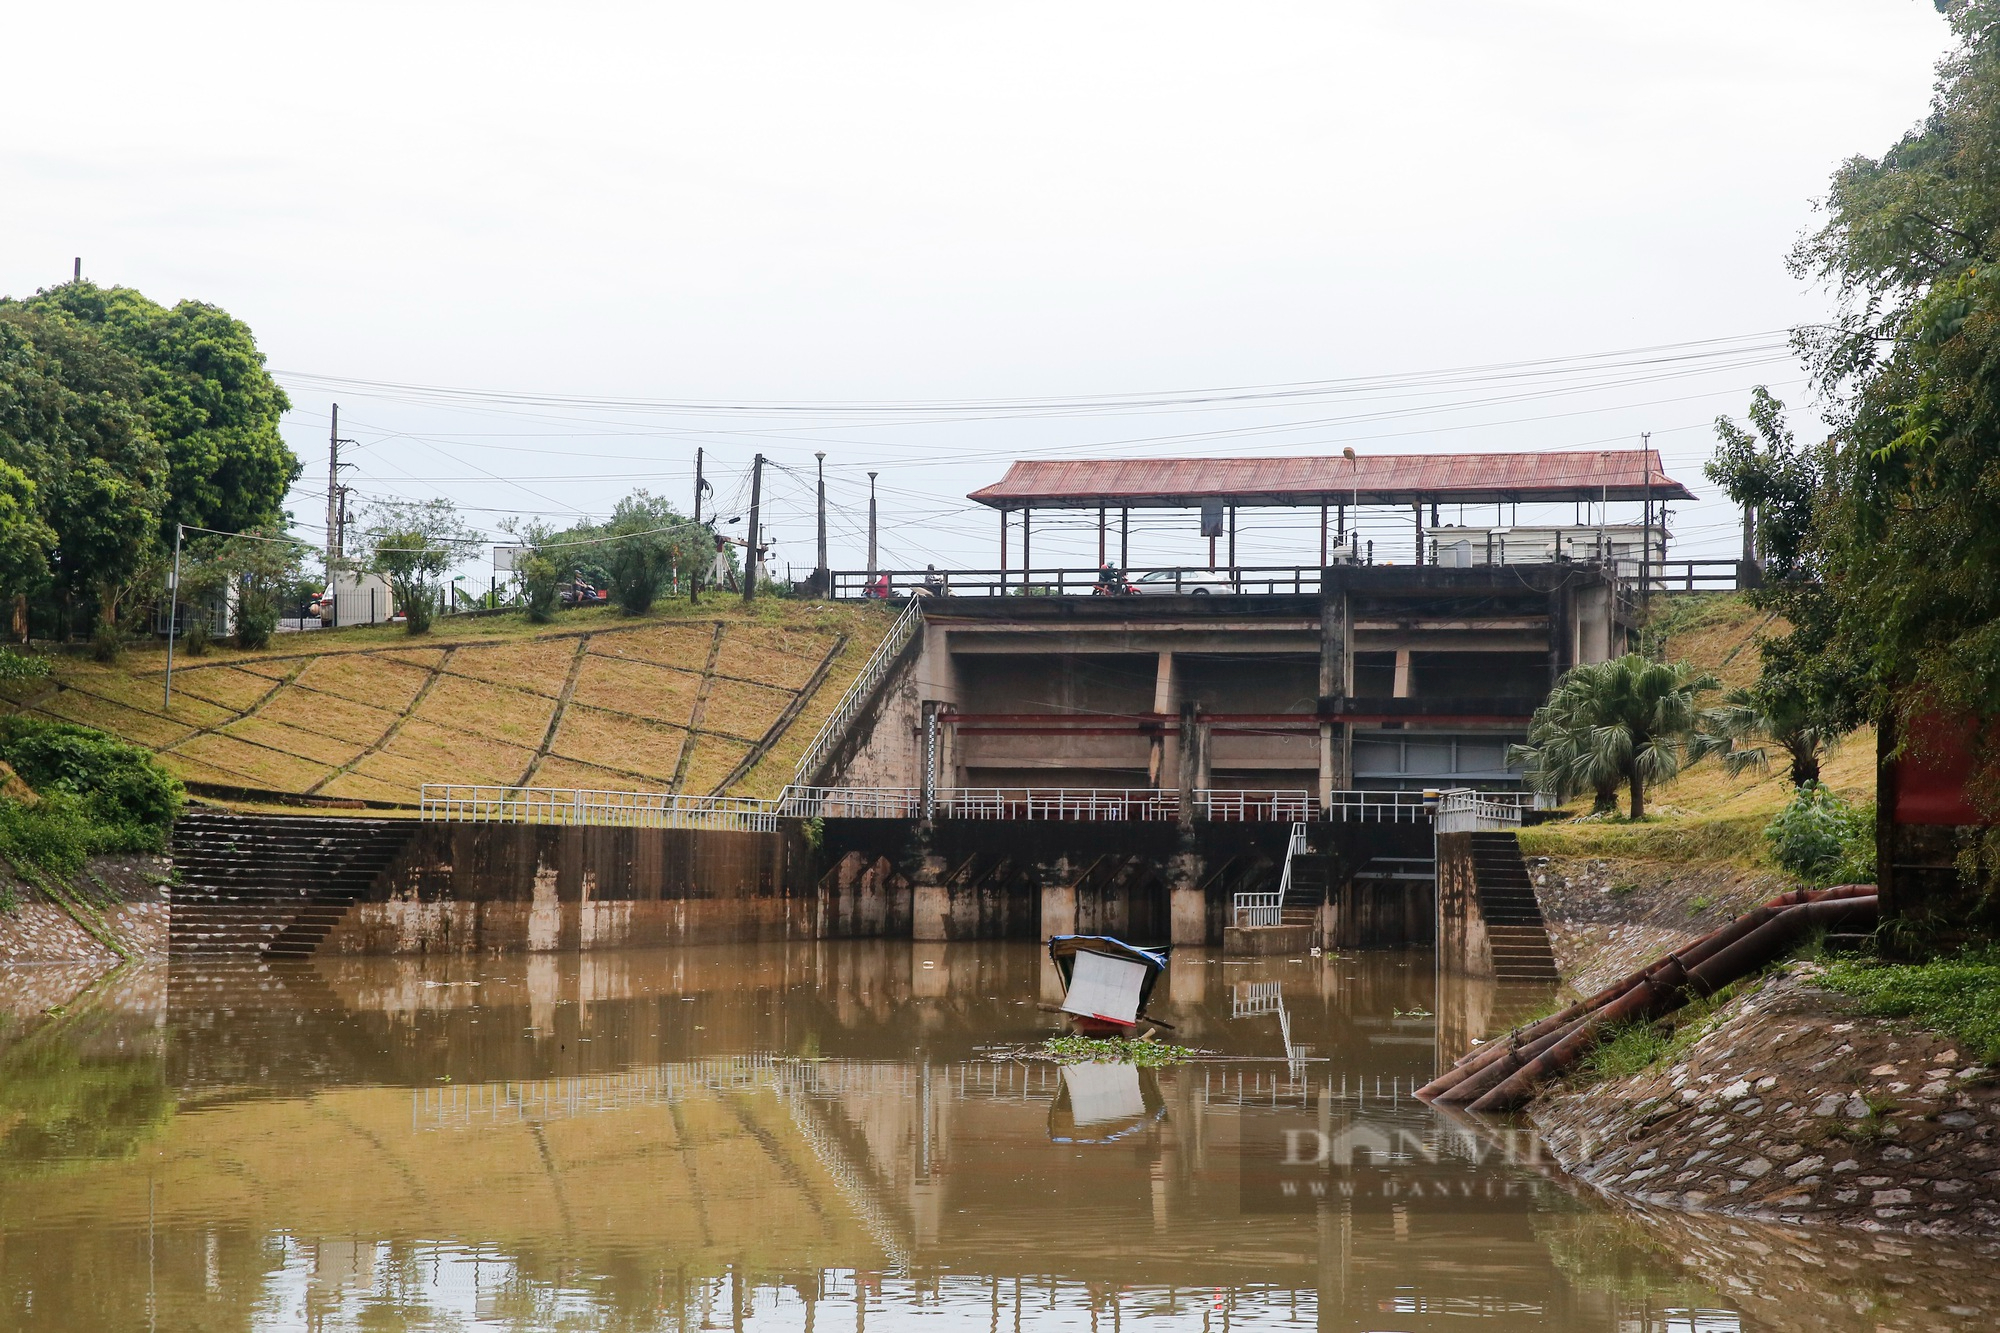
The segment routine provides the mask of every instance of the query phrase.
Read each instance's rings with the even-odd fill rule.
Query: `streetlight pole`
[[[878,570],[876,481],[878,473],[871,470],[868,474],[870,486],[869,494],[868,527],[867,572],[871,587]]]
[[[826,454],[822,451],[815,454],[818,466],[817,481],[817,558],[815,577],[820,597],[830,596],[830,576],[828,550],[826,505],[826,490],[824,478],[824,461]]]

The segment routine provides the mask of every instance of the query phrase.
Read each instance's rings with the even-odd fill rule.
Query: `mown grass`
[[[1898,963],[1869,958],[1838,959],[1830,964],[1821,980],[1827,987],[1856,998],[1863,1011],[1874,1016],[1908,1018],[1927,1028],[1949,1035],[1982,1062],[2000,1063],[2000,951],[1988,950],[1920,963]]]
[[[183,780],[241,789],[411,803],[426,780],[514,784],[530,774],[537,784],[659,788],[673,776],[720,622],[722,636],[702,727],[723,734],[698,737],[680,788],[704,793],[725,779],[775,725],[841,640],[830,670],[767,755],[731,792],[770,796],[789,779],[793,762],[852,681],[890,623],[894,608],[768,599],[746,608],[738,597],[661,603],[645,617],[626,617],[603,607],[565,611],[551,625],[532,625],[519,615],[440,620],[431,634],[412,638],[399,626],[372,626],[276,637],[266,651],[247,653],[218,645],[198,659],[177,662],[173,706],[161,705],[162,650],[135,649],[116,665],[53,656],[50,677],[0,682],[0,710],[80,722],[143,745]],[[560,694],[574,677],[573,705],[548,736]],[[580,665],[576,653],[583,633],[592,635]]]

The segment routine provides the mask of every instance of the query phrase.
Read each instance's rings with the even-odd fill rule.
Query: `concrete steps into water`
[[[1504,981],[1556,982],[1560,979],[1543,917],[1514,833],[1506,831],[1472,832],[1470,839],[1475,886],[1497,980]]]
[[[186,813],[173,829],[175,877],[169,931],[169,958],[302,958],[310,955],[402,851],[415,826],[407,821],[229,813],[197,808]]]

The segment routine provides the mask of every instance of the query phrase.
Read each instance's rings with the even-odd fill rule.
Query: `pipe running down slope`
[[[1558,1013],[1476,1048],[1415,1094],[1426,1101],[1464,1105],[1477,1112],[1512,1110],[1528,1100],[1536,1084],[1567,1070],[1613,1028],[1624,1023],[1652,1021],[1694,999],[1708,996],[1778,959],[1817,930],[1873,928],[1878,902],[1873,885],[1845,885],[1821,891],[1797,891],[1772,899],[1713,932]]]

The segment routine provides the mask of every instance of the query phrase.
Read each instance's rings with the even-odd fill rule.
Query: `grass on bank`
[[[1951,1036],[1968,1055],[1984,1063],[2000,1063],[2000,951],[1985,950],[1924,962],[1903,963],[1867,958],[1840,959],[1830,964],[1820,980],[1826,987],[1854,997],[1864,1012],[1874,1016],[1912,1019],[1921,1026]]]
[[[1582,1061],[1583,1083],[1623,1078],[1672,1062],[1710,1030],[1719,1011],[1761,978],[1761,974],[1737,981],[1710,996],[1691,1000],[1673,1013],[1655,1021],[1621,1025],[1589,1051]]]
[[[214,647],[199,657],[176,659],[172,706],[163,703],[164,651],[148,646],[107,665],[68,655],[43,658],[54,668],[45,678],[0,678],[0,711],[96,727],[146,748],[182,781],[283,794],[410,804],[425,781],[706,792],[724,785],[735,794],[772,795],[788,780],[798,757],[887,630],[893,612],[878,605],[710,597],[694,608],[684,601],[662,602],[647,616],[627,617],[600,606],[563,611],[552,625],[533,625],[519,614],[440,619],[426,636],[385,625],[276,636],[264,651]]]

